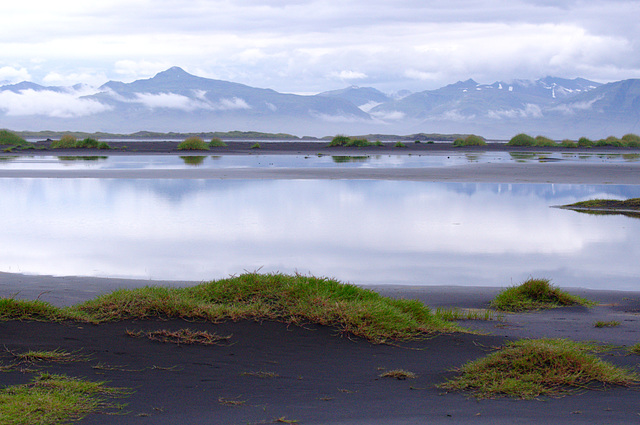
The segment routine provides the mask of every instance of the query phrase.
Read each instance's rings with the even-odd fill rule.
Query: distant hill
[[[597,138],[640,131],[640,80],[627,80],[604,84],[580,78],[566,79],[549,76],[535,81],[525,80],[501,81],[490,84],[480,84],[471,79],[436,89],[413,93],[403,91],[396,94],[386,94],[374,88],[353,86],[309,96],[280,93],[270,89],[252,87],[237,83],[194,76],[176,66],[149,78],[127,83],[110,81],[95,89],[84,85],[46,87],[30,82],[0,86],[0,128],[37,131],[42,130],[100,132],[129,134],[141,131],[183,133],[245,131],[317,136],[343,134],[464,134],[475,133],[490,138],[508,138],[521,131],[558,138],[587,136]]]

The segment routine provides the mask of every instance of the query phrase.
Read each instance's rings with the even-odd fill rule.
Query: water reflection
[[[130,155],[58,157],[52,156],[34,156],[0,157],[0,168],[5,169],[34,170],[46,170],[67,169],[71,167],[115,170],[142,169],[182,169],[196,165],[203,168],[311,168],[342,167],[367,168],[410,168],[451,167],[474,163],[544,162],[553,161],[606,163],[640,162],[640,156],[635,154],[575,154],[563,152],[435,152],[423,155],[364,155],[330,156],[321,154],[313,155],[260,155],[186,156],[164,155]]]
[[[507,285],[534,276],[549,277],[558,285],[598,288],[637,289],[640,221],[620,216],[591,216],[549,207],[600,197],[640,197],[640,186],[465,184],[379,181],[291,180],[175,180],[75,179],[0,179],[0,221],[0,271],[62,275],[91,275],[186,280],[207,280],[252,270],[311,273],[363,284]]]

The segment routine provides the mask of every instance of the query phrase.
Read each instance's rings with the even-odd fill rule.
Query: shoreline
[[[40,170],[0,169],[0,178],[110,178],[133,179],[355,179],[440,182],[504,183],[624,184],[640,185],[640,161],[608,162],[604,157],[601,162],[577,162],[565,160],[541,161],[529,163],[510,162],[506,163],[471,163],[459,165],[445,165],[416,168],[355,168],[341,167],[319,168],[221,168],[157,169],[98,169]],[[396,148],[389,142],[383,147],[327,147],[327,143],[309,142],[263,142],[260,149],[251,149],[252,142],[229,142],[228,147],[212,149],[208,151],[180,151],[176,149],[178,142],[135,142],[135,144],[118,142],[113,144],[116,149],[108,150],[86,149],[40,149],[0,153],[0,159],[21,156],[111,156],[134,155],[216,156],[233,155],[316,155],[339,156],[459,154],[463,153],[476,154],[484,152],[535,153],[554,152],[565,152],[573,154],[604,155],[640,155],[640,149],[620,148],[596,148],[586,149],[511,147],[501,143],[491,143],[485,146],[454,148],[449,143],[427,144],[408,143],[406,148]],[[126,145],[128,150],[121,150]]]

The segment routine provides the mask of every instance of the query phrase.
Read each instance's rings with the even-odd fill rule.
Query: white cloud
[[[555,110],[565,114],[566,115],[573,115],[577,111],[586,110],[591,109],[594,103],[602,99],[602,95],[589,101],[581,102],[575,102],[564,104],[560,104],[549,109]]]
[[[526,104],[524,109],[495,110],[491,110],[487,112],[487,117],[494,119],[511,118],[541,118],[543,114],[540,106],[533,104]]]
[[[369,113],[376,118],[385,121],[389,120],[392,121],[396,121],[401,120],[405,118],[406,114],[400,111],[378,111],[374,112]]]
[[[29,89],[17,92],[9,91],[4,91],[0,92],[0,110],[4,110],[6,114],[12,116],[41,115],[58,118],[69,118],[85,116],[106,111],[110,109],[110,107],[94,100],[80,98],[78,93],[65,93],[50,91],[37,91]]]
[[[358,106],[362,111],[367,112],[371,111],[371,110],[382,103],[374,101],[370,101],[362,105]]]
[[[640,77],[640,28],[637,24],[640,2],[603,0],[554,2],[541,0],[454,0],[446,3],[414,0],[347,0],[340,2],[325,0],[298,1],[290,0],[206,1],[185,3],[174,0],[148,0],[85,2],[66,0],[53,4],[40,1],[26,0],[2,6],[4,20],[0,32],[0,50],[7,65],[28,64],[36,57],[61,76],[69,76],[85,68],[88,75],[104,75],[109,79],[129,81],[149,77],[176,64],[197,75],[230,80],[285,92],[318,92],[336,88],[337,81],[357,81],[387,91],[406,89],[419,91],[470,78],[481,82],[552,75],[567,77],[579,76],[604,81]],[[38,78],[43,78],[34,67],[25,70]]]
[[[361,72],[359,72],[351,70],[343,70],[339,72],[335,72],[330,73],[330,77],[342,80],[350,80],[363,79],[367,78],[367,75]]]
[[[215,102],[210,101],[205,98],[203,92],[199,92],[196,99],[182,95],[173,93],[160,93],[156,94],[150,93],[135,93],[133,98],[125,98],[117,95],[113,96],[118,100],[131,103],[139,103],[149,108],[167,108],[191,111],[199,109],[214,110],[218,110],[222,111],[226,110],[251,109],[245,100],[236,97],[230,98],[222,98]]]
[[[24,67],[17,68],[9,66],[0,67],[0,82],[11,83],[15,83],[29,80],[31,77],[28,71]]]

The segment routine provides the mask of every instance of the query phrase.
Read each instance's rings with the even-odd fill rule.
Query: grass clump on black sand
[[[10,131],[3,128],[0,132],[0,145],[8,145],[23,146],[29,144],[25,139]]]
[[[338,135],[333,138],[328,147],[337,147],[341,146],[346,147],[362,147],[379,146],[383,143],[373,143],[364,138],[351,138],[347,136],[342,135]]]
[[[64,135],[58,140],[51,141],[50,148],[55,149],[68,149],[75,148],[76,146],[77,140],[74,136],[70,135]]]
[[[31,350],[21,353],[11,353],[18,361],[31,363],[42,362],[52,362],[63,363],[83,361],[86,360],[86,357],[60,349],[55,349],[53,350]]]
[[[37,300],[18,300],[10,298],[0,298],[0,321],[5,320],[21,320],[44,321],[56,321],[61,320],[65,317],[60,310],[48,303]]]
[[[463,138],[456,139],[453,143],[453,147],[476,146],[482,146],[486,145],[486,141],[483,137],[472,134],[463,139]]]
[[[448,390],[470,391],[472,395],[478,398],[491,398],[503,396],[530,399],[540,396],[560,396],[576,389],[584,389],[590,386],[601,386],[613,385],[630,386],[638,383],[640,378],[637,374],[617,367],[601,360],[590,352],[597,351],[596,345],[575,342],[563,339],[539,339],[535,340],[523,340],[510,343],[498,351],[478,360],[467,363],[459,369],[460,375],[438,386]]]
[[[61,375],[55,375],[43,373],[27,384],[8,387],[0,389],[0,413],[1,423],[5,425],[27,425],[35,424],[44,425],[65,423],[81,419],[91,413],[103,412],[113,409],[118,409],[122,406],[107,403],[106,398],[119,397],[126,395],[128,391],[118,388],[107,388],[104,382],[93,382],[76,379]]]
[[[213,137],[209,143],[209,145],[208,143],[209,148],[218,147],[227,147],[227,144],[219,138],[215,137]]]
[[[209,150],[209,145],[201,138],[196,136],[192,136],[187,138],[179,144],[178,143],[177,150]]]
[[[579,202],[562,206],[562,208],[589,209],[614,210],[626,209],[629,210],[636,210],[640,211],[640,198],[632,198],[625,200],[603,199],[596,199]]]
[[[174,317],[212,321],[251,319],[282,321],[295,324],[314,323],[335,327],[340,331],[362,337],[378,344],[388,340],[420,338],[428,333],[461,330],[457,326],[433,315],[428,307],[415,300],[397,300],[381,296],[375,292],[326,278],[319,278],[296,275],[247,273],[236,277],[209,282],[187,288],[147,287],[129,290],[119,290],[84,303],[67,312],[71,316],[98,321],[102,321],[157,317]]]
[[[186,328],[184,329],[179,329],[174,331],[163,329],[155,331],[126,331],[126,335],[137,338],[145,337],[153,341],[155,341],[166,343],[182,344],[189,345],[193,344],[206,345],[222,345],[223,342],[227,344],[232,335],[222,336],[215,333],[211,333],[207,331],[199,331]]]
[[[559,307],[562,306],[577,305],[590,306],[594,304],[583,298],[569,294],[552,285],[548,279],[538,279],[530,278],[521,284],[507,288],[499,293],[489,306],[497,310],[515,312]]]

